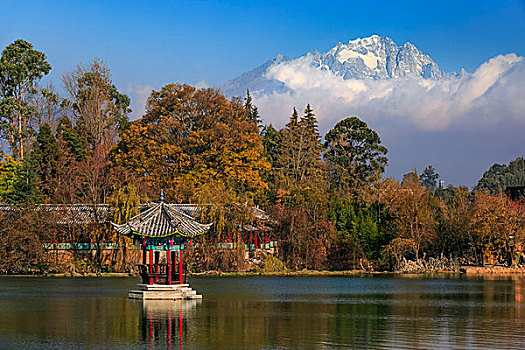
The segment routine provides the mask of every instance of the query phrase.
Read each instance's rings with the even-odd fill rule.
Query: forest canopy
[[[508,187],[525,186],[525,164],[521,157],[505,165],[495,164],[487,170],[472,191],[465,187],[443,186],[436,169],[429,165],[419,174],[415,169],[405,175],[401,182],[382,176],[389,159],[380,135],[357,116],[347,116],[324,135],[320,135],[315,109],[310,105],[293,107],[285,125],[280,129],[265,123],[248,90],[245,97],[228,98],[216,89],[198,88],[184,84],[170,84],[152,92],[147,100],[145,114],[136,120],[129,121],[131,100],[112,81],[110,68],[100,58],[78,66],[63,76],[57,88],[51,83],[39,84],[52,68],[45,55],[23,40],[17,40],[3,50],[0,60],[0,131],[5,151],[0,156],[0,202],[10,204],[14,208],[34,208],[41,204],[80,204],[96,208],[104,204],[114,209],[114,221],[121,223],[138,213],[140,204],[155,200],[162,189],[168,202],[195,203],[205,206],[201,219],[214,223],[210,232],[187,251],[187,260],[194,271],[219,270],[245,270],[254,267],[245,260],[247,234],[241,228],[255,223],[249,208],[258,206],[271,216],[270,231],[278,246],[271,256],[264,252],[257,252],[261,270],[267,260],[280,269],[380,270],[455,269],[460,265],[504,264],[515,266],[523,263],[523,244],[525,237],[525,213],[523,201],[510,199],[503,194]],[[51,223],[57,221],[40,211],[0,212],[1,220],[11,223],[2,227],[0,272],[33,272],[60,268],[44,264],[45,243],[52,242],[118,243],[120,249],[111,256],[111,267],[105,266],[99,250],[88,267],[99,272],[103,269],[124,270],[133,265],[124,239],[106,226],[71,226],[61,231]],[[227,252],[218,246],[226,241],[237,248]],[[85,259],[76,256],[75,266],[87,269]],[[22,248],[30,240],[32,249]]]

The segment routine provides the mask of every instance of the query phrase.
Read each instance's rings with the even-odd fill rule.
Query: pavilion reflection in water
[[[148,344],[152,348],[158,346],[170,348],[182,347],[183,344],[188,345],[184,335],[188,327],[188,320],[197,307],[201,302],[201,300],[146,300],[139,302],[142,310],[141,326],[142,340],[143,344]]]
[[[138,286],[138,290],[132,290],[129,294],[130,298],[139,299],[166,299],[170,300],[183,299],[196,299],[201,297],[186,284],[184,270],[182,251],[187,241],[208,231],[212,224],[203,224],[196,222],[193,218],[182,211],[175,205],[164,203],[162,190],[161,192],[160,201],[147,210],[132,218],[127,223],[119,224],[112,223],[118,233],[132,238],[135,242],[139,242],[142,247],[142,264],[138,265],[142,282]]]

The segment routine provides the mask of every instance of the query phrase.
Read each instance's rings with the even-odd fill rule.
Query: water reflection
[[[235,278],[195,278],[189,282],[205,297],[202,301],[146,301],[128,300],[126,293],[138,281],[131,279],[93,279],[65,280],[0,278],[0,348],[46,349],[50,348],[73,349],[149,349],[236,349],[257,348],[276,349],[333,348],[401,348],[405,349],[428,348],[458,349],[521,348],[525,337],[525,320],[524,307],[525,279],[520,276],[493,278],[454,276],[443,277],[401,276],[374,276],[357,278],[273,277]]]
[[[175,301],[163,300],[147,300],[143,301],[133,300],[129,302],[140,305],[142,317],[140,325],[143,344],[148,344],[152,350],[155,346],[164,346],[169,349],[178,348],[182,349],[184,341],[184,332],[188,327],[188,319],[194,317],[194,313],[197,306],[202,301],[198,300],[179,300]]]

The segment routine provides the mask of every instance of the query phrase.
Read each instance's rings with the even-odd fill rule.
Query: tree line
[[[431,258],[446,261],[445,267],[455,264],[520,264],[525,223],[523,202],[509,200],[503,193],[505,188],[523,181],[523,159],[519,158],[508,166],[493,165],[471,192],[465,187],[440,187],[435,169],[429,166],[419,176],[416,170],[404,176],[401,182],[382,176],[388,161],[386,149],[377,133],[355,115],[341,120],[323,138],[319,132],[315,111],[308,104],[301,112],[294,108],[287,123],[280,129],[264,124],[249,92],[242,98],[227,98],[217,89],[200,89],[184,84],[171,84],[152,92],[146,103],[146,113],[136,121],[129,122],[130,99],[113,84],[109,68],[101,59],[79,66],[61,78],[62,94],[52,84],[40,85],[40,80],[52,70],[45,55],[23,40],[17,40],[5,48],[0,59],[0,129],[6,152],[0,156],[0,201],[24,209],[38,204],[83,203],[87,205],[109,204],[115,208],[114,221],[122,223],[138,212],[138,204],[158,199],[159,189],[164,189],[166,200],[177,203],[212,204],[203,210],[201,220],[214,222],[212,231],[185,252],[192,270],[247,270],[243,244],[233,251],[221,251],[216,244],[227,240],[243,243],[243,225],[254,223],[248,208],[258,205],[272,216],[272,233],[279,242],[278,256],[262,258],[261,269],[267,261],[286,269],[375,270],[400,270],[409,261],[427,261]],[[129,268],[131,261],[125,250],[126,240],[102,225],[50,229],[42,212],[21,209],[18,215],[4,213],[0,246],[0,271],[13,272],[58,269],[43,263],[45,253],[42,243],[57,240],[76,242],[119,242],[122,249],[111,258],[113,270]],[[101,252],[97,252],[92,268],[98,271],[104,267]]]

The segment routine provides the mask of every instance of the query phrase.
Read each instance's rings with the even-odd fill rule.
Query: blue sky
[[[174,82],[202,85],[220,86],[227,80],[256,67],[279,53],[292,57],[298,57],[313,49],[325,51],[341,41],[377,34],[391,37],[399,46],[408,41],[427,54],[445,71],[457,71],[462,67],[473,73],[485,62],[498,55],[512,53],[525,57],[525,0],[471,1],[259,1],[168,1],[164,2],[126,1],[0,1],[0,49],[19,38],[32,42],[35,48],[46,53],[53,69],[47,79],[60,86],[60,76],[82,62],[87,63],[96,57],[106,61],[112,71],[114,83],[134,100],[135,117],[139,113],[150,90]],[[385,140],[392,151],[388,174],[399,177],[413,168],[433,164],[451,183],[472,185],[492,163],[509,161],[525,151],[525,142],[517,139],[525,126],[504,120],[494,128],[490,126],[469,133],[466,128],[437,130],[409,135],[395,133],[385,134]],[[434,149],[427,152],[421,145],[430,138],[442,143],[442,154]],[[484,143],[487,130],[498,129],[500,134]],[[519,112],[512,120],[525,119],[525,114]],[[458,155],[456,147],[463,147],[466,153]],[[472,161],[467,164],[461,160],[470,157]],[[467,171],[458,170],[463,165]],[[505,138],[512,141],[501,143]]]
[[[389,36],[400,44],[409,41],[428,54],[446,71],[457,70],[461,67],[472,70],[487,59],[501,53],[514,52],[523,56],[525,52],[525,1],[493,1],[301,1],[180,1],[158,2],[134,1],[0,1],[0,46],[4,47],[18,38],[24,38],[46,53],[54,68],[53,76],[59,76],[79,63],[99,57],[107,61],[112,69],[115,81],[120,84],[137,83],[158,86],[175,80],[194,84],[200,81],[213,85],[219,85],[241,73],[253,68],[280,53],[293,57],[299,56],[313,49],[324,51],[339,41],[376,34]]]

